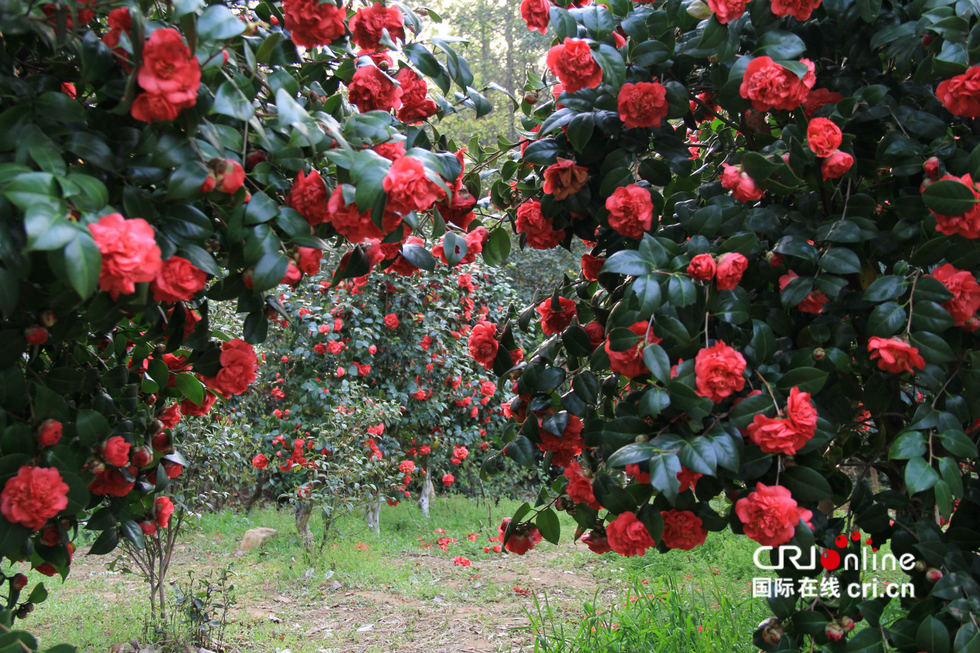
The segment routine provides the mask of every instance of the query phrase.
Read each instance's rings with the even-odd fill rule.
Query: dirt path
[[[340,582],[329,578],[296,588],[273,577],[263,577],[262,561],[237,557],[232,549],[193,541],[178,548],[170,578],[182,578],[189,569],[198,574],[236,560],[247,569],[239,572],[239,586],[224,640],[228,651],[281,653],[416,652],[449,651],[463,653],[490,651],[522,651],[534,649],[526,611],[535,612],[535,598],[543,604],[545,597],[557,619],[571,624],[581,618],[584,602],[593,600],[599,588],[591,569],[571,543],[535,551],[525,556],[505,555],[489,559],[473,560],[470,567],[456,567],[451,559],[428,551],[403,553],[398,559],[383,562],[417,569],[433,579],[439,590],[429,598]],[[77,582],[64,585],[65,594],[96,589],[107,604],[145,600],[145,587],[137,576],[107,572],[105,557],[79,555],[73,564],[72,575]],[[619,588],[604,584],[603,598],[617,595]],[[282,640],[281,646],[269,642]]]

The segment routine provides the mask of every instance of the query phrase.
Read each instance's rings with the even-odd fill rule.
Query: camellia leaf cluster
[[[463,182],[462,154],[437,134],[432,121],[460,109],[490,110],[465,62],[444,39],[424,40],[422,17],[405,5],[293,1],[246,4],[184,0],[173,2],[14,2],[0,6],[0,329],[0,578],[5,586],[0,622],[5,631],[47,596],[42,585],[26,589],[26,568],[66,576],[81,528],[94,533],[93,553],[108,553],[122,537],[141,547],[143,534],[167,526],[173,503],[162,493],[187,464],[170,432],[182,416],[207,415],[217,398],[243,394],[258,375],[259,361],[252,346],[264,341],[271,320],[284,311],[272,289],[317,272],[321,251],[332,246],[348,252],[335,278],[361,276],[371,265],[389,266],[401,255],[431,269],[434,259],[402,244],[415,228],[446,242],[451,264],[479,251],[487,232],[472,224],[474,199]],[[240,334],[213,331],[208,308],[210,301],[232,301],[245,322]],[[0,644],[36,649],[34,637],[20,631],[0,636]]]
[[[526,135],[518,156],[496,155],[501,178],[490,190],[524,246],[540,250],[586,243],[580,274],[511,322],[484,321],[473,328],[468,344],[474,360],[510,383],[515,432],[499,454],[530,464],[541,456],[564,471],[535,508],[525,504],[506,524],[506,536],[522,552],[541,538],[559,540],[557,509],[574,515],[579,537],[594,551],[632,555],[697,547],[715,531],[729,530],[769,547],[774,562],[785,545],[839,556],[874,548],[912,557],[903,597],[866,595],[859,585],[875,575],[819,565],[810,571],[787,563],[777,572],[795,592],[768,595],[773,614],[755,633],[754,644],[766,650],[977,650],[980,519],[976,462],[980,417],[980,353],[978,347],[980,192],[974,180],[980,172],[980,29],[976,7],[964,2],[908,2],[737,0],[552,4],[544,0],[524,0],[521,7],[528,26],[552,37],[543,75],[529,84],[523,106]],[[516,327],[542,334],[544,341],[515,365],[508,355]],[[807,579],[859,586],[858,594],[799,595]]]

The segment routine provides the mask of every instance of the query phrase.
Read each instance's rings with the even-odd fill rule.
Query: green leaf
[[[567,128],[566,134],[574,149],[579,152],[583,152],[585,147],[591,139],[595,126],[595,115],[591,113],[578,114],[572,119]]]
[[[606,459],[606,465],[609,467],[624,467],[629,464],[636,464],[650,459],[657,451],[657,447],[649,442],[627,444],[620,448]]]
[[[716,473],[717,461],[714,441],[710,437],[698,436],[685,441],[678,455],[682,465],[688,469],[698,473],[712,476]]]
[[[91,235],[87,230],[83,231],[78,230],[74,239],[65,245],[63,252],[64,264],[67,279],[71,286],[82,299],[86,299],[92,295],[98,286],[101,267],[101,254]]]
[[[456,265],[465,257],[467,250],[467,246],[465,238],[453,231],[448,231],[444,237],[443,248],[447,263],[451,267]]]
[[[643,359],[645,364],[655,378],[661,381],[666,382],[670,380],[670,373],[671,367],[670,360],[666,352],[658,344],[650,343],[644,348]]]
[[[38,196],[38,200],[25,209],[24,225],[27,236],[27,251],[44,251],[62,248],[77,235],[77,226],[66,218],[66,212],[62,204],[52,199]]]
[[[207,179],[209,172],[208,168],[200,162],[195,160],[191,160],[183,163],[172,172],[168,180],[168,198],[177,200],[186,199],[198,195],[202,186]]]
[[[534,460],[534,449],[532,444],[526,436],[521,435],[505,445],[503,450],[505,455],[524,467],[530,467]]]
[[[667,286],[668,296],[672,304],[677,307],[683,307],[691,305],[696,301],[697,295],[697,290],[695,285],[688,276],[674,276],[669,279]]]
[[[194,13],[201,9],[205,4],[204,0],[173,0],[174,18],[179,18],[188,14]]]
[[[790,32],[779,30],[765,30],[758,41],[758,47],[754,53],[756,55],[766,55],[774,59],[792,59],[800,56],[806,51],[806,45],[800,37]]]
[[[954,360],[956,357],[952,349],[947,341],[936,334],[924,331],[918,331],[911,333],[910,338],[911,343],[915,346],[926,361],[931,363],[940,364]]]
[[[195,404],[202,405],[204,400],[205,394],[204,388],[201,382],[192,374],[175,374],[175,380],[176,386],[181,395]]]
[[[636,276],[645,275],[653,271],[653,265],[634,250],[621,250],[608,257],[603,266],[601,273],[607,273],[622,274]]]
[[[681,470],[681,465],[678,455],[674,453],[664,453],[655,456],[649,460],[649,470],[652,486],[661,492],[671,501],[675,500],[679,491],[680,485],[677,475]]]
[[[904,476],[907,489],[909,494],[912,495],[929,489],[933,487],[939,479],[938,473],[926,461],[922,456],[917,456],[910,459],[906,466]]]
[[[244,121],[249,120],[254,113],[254,108],[251,102],[242,92],[234,82],[226,81],[218,87],[211,109],[211,113],[229,116]]]
[[[288,261],[284,255],[278,252],[265,253],[254,268],[253,277],[253,291],[258,292],[272,288],[279,284],[283,278],[288,268]]]
[[[920,650],[932,653],[946,653],[949,651],[950,639],[950,635],[946,628],[940,620],[933,616],[929,615],[919,624],[916,633],[916,645]]]
[[[669,393],[662,389],[657,387],[649,387],[643,394],[638,405],[639,412],[641,416],[655,418],[664,410],[670,406],[670,397]]]
[[[861,270],[861,266],[860,259],[854,251],[846,248],[837,247],[833,247],[828,249],[820,259],[820,267],[825,270],[833,274],[858,274]]]
[[[976,458],[978,455],[978,450],[976,445],[963,431],[947,430],[938,434],[938,437],[943,446],[951,455],[962,458]]]
[[[887,302],[877,305],[869,316],[867,324],[867,331],[869,336],[887,337],[892,336],[905,326],[907,318],[906,312],[901,306],[894,302]]]
[[[541,533],[542,537],[553,544],[559,544],[560,538],[560,523],[557,515],[551,508],[547,508],[538,514],[535,520],[535,524]]]
[[[831,498],[833,494],[831,487],[824,475],[811,467],[795,466],[784,471],[782,477],[782,484],[789,489],[796,501],[817,502]]]
[[[244,219],[245,224],[250,225],[265,223],[275,218],[278,214],[278,204],[265,193],[261,191],[257,191],[252,196],[246,207]]]
[[[435,269],[436,261],[435,257],[423,246],[407,243],[402,246],[401,253],[404,258],[410,263],[417,268],[431,271]]]
[[[38,583],[32,590],[27,600],[29,603],[40,603],[45,601],[48,597],[48,593],[43,583]]]
[[[971,210],[977,201],[973,190],[959,181],[953,180],[941,180],[929,185],[922,194],[922,198],[926,206],[937,214],[945,216],[960,216]]]
[[[918,431],[905,431],[898,436],[892,444],[889,450],[889,459],[907,459],[924,456],[926,452],[926,446],[924,437],[922,433]]]
[[[801,391],[816,394],[822,389],[828,377],[828,373],[820,369],[812,367],[800,367],[789,370],[780,380],[777,385],[781,390],[788,392],[794,387],[798,387]]]
[[[138,524],[133,520],[124,520],[121,525],[121,529],[123,536],[133,544],[136,548],[141,550],[145,548],[145,539],[142,531]]]
[[[863,298],[867,301],[876,302],[881,302],[892,299],[901,295],[904,291],[907,284],[903,278],[895,275],[887,275],[875,279],[864,291]]]
[[[592,55],[603,71],[602,82],[603,83],[615,89],[619,89],[624,84],[626,73],[626,67],[622,57],[618,50],[612,46],[602,42],[597,50],[593,50]]]
[[[223,41],[236,37],[245,31],[245,23],[225,6],[221,4],[210,5],[198,19],[197,24],[197,32],[199,40],[203,42],[208,40]]]
[[[117,528],[113,527],[103,531],[93,544],[88,554],[99,555],[103,555],[111,552],[118,546],[118,532]]]
[[[109,436],[111,430],[108,422],[102,414],[95,410],[87,409],[83,409],[78,411],[76,418],[76,428],[78,436],[83,444],[91,446],[101,442],[104,439]]]

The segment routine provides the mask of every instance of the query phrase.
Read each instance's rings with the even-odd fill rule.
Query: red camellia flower
[[[593,530],[582,535],[580,539],[593,553],[600,554],[606,553],[612,550],[607,537],[605,531]]]
[[[617,97],[617,108],[620,118],[627,129],[646,127],[659,127],[668,112],[668,104],[666,100],[666,88],[658,82],[649,82],[627,83],[621,87]]]
[[[720,24],[726,24],[740,17],[744,12],[748,0],[707,0],[707,4],[709,8],[714,14]]]
[[[640,337],[632,347],[624,351],[614,351],[608,339],[607,339],[604,347],[610,361],[610,369],[629,378],[635,377],[650,372],[643,360],[643,350],[648,343],[659,344],[663,339],[656,336],[646,321],[638,321],[630,326],[628,329]]]
[[[569,480],[565,490],[571,500],[577,503],[584,503],[597,510],[601,509],[601,506],[595,498],[591,482],[579,464],[575,461],[571,461],[564,469],[564,476]]]
[[[393,162],[382,183],[383,188],[388,196],[388,210],[394,211],[405,214],[414,211],[424,211],[432,207],[435,202],[446,197],[445,191],[427,177],[425,168],[421,161],[409,156],[405,156]]]
[[[811,118],[816,111],[823,106],[839,102],[843,97],[841,94],[824,88],[816,88],[811,90],[804,103],[804,111],[807,118]]]
[[[830,120],[826,118],[813,118],[809,123],[807,129],[807,142],[810,149],[819,157],[828,157],[842,144],[842,132],[838,126]]]
[[[639,521],[633,512],[624,512],[606,526],[606,535],[611,549],[621,555],[628,556],[645,555],[645,550],[656,545],[645,525]]]
[[[704,252],[693,257],[687,268],[687,273],[693,281],[709,281],[714,277],[716,270],[716,263],[714,257],[710,254]]]
[[[568,465],[573,458],[581,453],[584,443],[581,434],[584,425],[578,416],[569,414],[567,423],[561,435],[552,433],[542,426],[539,435],[541,440],[537,445],[540,450],[552,452],[552,463],[563,467]]]
[[[830,300],[822,291],[814,290],[809,293],[797,306],[800,311],[814,314],[818,314],[822,312],[824,305]],[[783,290],[793,279],[799,277],[794,271],[790,270],[785,274],[780,276],[778,280],[780,290]]]
[[[536,310],[541,317],[540,324],[545,335],[552,335],[560,332],[571,323],[572,319],[576,316],[576,305],[573,300],[563,297],[558,297],[559,310],[555,309],[551,298],[545,300],[536,307]]]
[[[167,528],[169,524],[169,520],[175,509],[171,499],[165,496],[161,496],[154,499],[154,516],[156,525],[161,528]]]
[[[586,41],[566,37],[563,43],[550,48],[546,58],[547,64],[552,73],[556,75],[563,85],[566,92],[572,93],[584,88],[596,88],[602,80],[602,70],[593,57],[590,47]]]
[[[746,536],[765,546],[780,546],[792,539],[797,525],[801,519],[808,522],[812,515],[811,511],[798,507],[789,490],[781,486],[767,486],[759,482],[754,491],[747,496],[738,500],[735,505],[735,512],[742,524]]]
[[[38,326],[32,326],[24,329],[24,336],[28,343],[32,345],[42,345],[46,343],[49,337],[49,333],[44,327]]]
[[[969,67],[966,72],[939,83],[936,90],[936,96],[946,109],[953,115],[972,118],[980,116],[980,64]]]
[[[558,245],[565,237],[565,230],[554,230],[552,221],[543,215],[540,202],[536,200],[529,200],[519,206],[516,213],[516,232],[526,235],[528,245],[535,249],[550,249]]]
[[[744,171],[741,165],[735,166],[723,163],[723,172],[721,178],[721,183],[724,188],[733,191],[733,197],[737,200],[744,202],[750,202],[757,201],[763,197],[764,193],[748,173]]]
[[[445,473],[442,477],[442,481],[443,485],[447,487],[451,486],[454,482],[455,478],[451,473]]]
[[[106,441],[102,447],[102,456],[106,463],[117,467],[126,466],[129,462],[129,457],[130,445],[122,436],[113,436]]]
[[[402,88],[396,85],[392,79],[374,65],[366,65],[358,68],[348,84],[349,100],[362,112],[377,110],[386,112],[401,107]]]
[[[342,188],[338,186],[331,195],[327,205],[329,222],[337,232],[347,238],[349,242],[356,244],[364,242],[370,239],[380,239],[396,229],[401,222],[401,216],[391,211],[385,211],[382,220],[382,231],[373,223],[369,211],[362,212],[355,203],[346,204]],[[380,247],[378,249],[379,255],[372,263],[376,263],[385,257]]]
[[[287,205],[299,212],[312,227],[329,219],[329,215],[327,203],[328,198],[326,188],[318,171],[314,170],[307,174],[302,172],[298,173],[287,198]]]
[[[301,271],[308,275],[313,275],[318,273],[320,269],[322,254],[320,249],[301,246],[297,248],[298,259],[298,266]]]
[[[945,264],[933,270],[931,276],[944,284],[949,292],[953,294],[953,298],[942,304],[953,318],[957,326],[962,326],[974,316],[980,307],[980,286],[971,272],[964,270],[960,270],[951,264]]]
[[[786,414],[788,418],[796,428],[806,435],[808,439],[814,435],[817,425],[818,413],[812,401],[810,393],[801,391],[798,387],[794,386],[791,390],[787,401]]]
[[[580,261],[581,266],[584,278],[590,281],[596,281],[606,259],[590,255],[591,254],[583,254]]]
[[[497,328],[496,324],[487,322],[480,322],[473,327],[468,338],[468,351],[471,357],[478,363],[489,369],[493,367],[493,362],[496,356],[500,344],[496,339],[496,332]]]
[[[546,34],[549,21],[551,3],[547,0],[523,0],[520,7],[520,13],[530,31],[538,30],[541,34]]]
[[[93,494],[120,497],[126,496],[133,489],[135,481],[128,481],[121,471],[115,468],[108,468],[98,473],[88,487]],[[139,470],[133,466],[130,471],[135,475]]]
[[[162,28],[154,31],[146,41],[142,51],[142,63],[137,73],[137,80],[148,96],[152,96],[152,100],[143,100],[158,104],[165,102],[173,107],[174,117],[179,110],[194,106],[201,80],[200,65],[191,51],[184,43],[179,31],[172,28]],[[135,107],[131,112],[134,117],[141,119]]]
[[[770,8],[773,14],[780,17],[791,16],[802,22],[808,20],[815,9],[820,6],[822,0],[771,0],[770,4]]]
[[[804,445],[809,438],[805,438],[802,434],[789,419],[769,417],[758,413],[746,429],[748,440],[760,447],[763,452],[770,453],[778,453],[793,455]]]
[[[245,178],[245,173],[244,169],[240,163],[233,159],[218,159],[212,161],[210,165],[215,174],[216,188],[219,192],[230,194],[235,193],[243,185]]]
[[[0,512],[9,522],[23,525],[33,531],[41,529],[48,520],[56,515],[68,505],[67,495],[69,488],[56,468],[45,468],[29,465],[20,467],[16,475],[7,480],[0,495]]]
[[[597,321],[591,321],[584,325],[583,328],[588,336],[590,341],[590,345],[593,350],[602,345],[605,339],[605,331],[603,325]]]
[[[238,395],[244,393],[248,387],[256,378],[257,358],[251,345],[240,339],[236,338],[223,343],[219,360],[222,366],[215,377],[204,378],[204,381],[212,388],[225,395]]]
[[[257,469],[261,470],[267,468],[269,463],[268,459],[264,453],[260,453],[253,457],[251,462],[253,466]]]
[[[102,256],[99,283],[101,290],[108,291],[114,300],[121,294],[131,294],[135,292],[135,283],[153,281],[162,265],[160,248],[156,245],[154,229],[142,218],[125,219],[118,213],[111,213],[88,225],[89,229]]]
[[[536,527],[530,526],[518,526],[508,539],[504,542],[504,537],[507,527],[511,520],[510,518],[504,518],[498,528],[498,540],[504,543],[504,548],[515,554],[522,555],[532,548],[541,541],[542,537],[540,532]]]
[[[690,550],[705,543],[707,532],[702,526],[702,520],[693,512],[686,510],[669,510],[660,512],[664,523],[662,542],[671,549]]]
[[[776,63],[768,56],[754,58],[749,64],[744,73],[739,91],[742,97],[751,101],[755,111],[767,111],[773,109],[792,110],[804,103],[810,90],[816,82],[814,63],[807,59],[800,60],[808,69],[802,80],[791,71]]]
[[[36,437],[39,445],[42,447],[48,447],[53,446],[59,442],[63,433],[63,427],[61,422],[50,418],[43,421],[38,428]]]
[[[200,416],[205,415],[209,412],[217,397],[213,392],[206,391],[202,404],[197,404],[188,399],[183,399],[179,406],[180,411],[183,415],[192,416]]]
[[[588,168],[577,165],[574,160],[558,157],[557,162],[544,170],[543,175],[544,182],[543,189],[545,193],[553,195],[554,199],[560,201],[579,192],[589,179]]]
[[[152,283],[151,287],[155,301],[173,302],[189,300],[206,285],[207,275],[185,258],[178,256],[173,256],[163,262]]]
[[[943,234],[950,235],[958,234],[966,238],[973,239],[980,237],[980,202],[973,205],[967,213],[957,216],[944,216],[931,211],[937,220],[936,230]],[[970,174],[966,174],[959,178],[948,174],[943,176],[940,180],[951,180],[958,181],[971,190],[975,199],[980,200],[980,196]]]
[[[696,356],[695,363],[696,393],[700,396],[709,398],[716,403],[723,401],[734,393],[742,390],[746,384],[743,375],[746,368],[746,362],[743,356],[730,346],[719,340],[711,347],[701,349]]]
[[[426,81],[409,68],[403,68],[397,72],[396,78],[399,82],[402,93],[401,100],[403,105],[397,112],[398,119],[409,124],[418,123],[435,114],[438,108],[434,101],[428,98],[428,86]]]
[[[692,471],[682,466],[681,471],[676,473],[676,477],[680,483],[679,492],[683,492],[689,489],[693,491],[695,490],[697,482],[703,475]]]
[[[384,316],[384,324],[388,329],[393,330],[397,329],[399,326],[399,320],[397,314],[393,313],[389,313]]]
[[[175,105],[166,100],[165,96],[146,93],[141,93],[134,100],[130,108],[130,112],[133,118],[144,122],[151,123],[158,121],[172,121],[178,116],[180,109]]]
[[[286,29],[289,30],[292,41],[297,45],[308,48],[328,45],[345,34],[346,30],[344,22],[346,11],[344,7],[339,7],[330,2],[319,2],[319,0],[284,0],[283,7]]]
[[[734,252],[729,252],[720,256],[717,263],[716,276],[716,287],[720,290],[731,290],[735,288],[741,280],[742,276],[748,265],[748,261],[746,257],[740,253]]]
[[[608,220],[610,227],[626,237],[639,239],[652,227],[653,209],[652,199],[648,190],[635,184],[619,187],[605,200],[605,206],[608,212]]]
[[[389,37],[393,40],[404,40],[404,21],[403,16],[399,8],[395,6],[384,6],[379,2],[375,2],[369,7],[358,9],[354,16],[349,20],[349,26],[351,33],[351,40],[366,51],[371,51],[379,49],[383,30],[387,30]]]
[[[846,173],[853,165],[854,160],[852,155],[846,152],[840,150],[836,150],[821,162],[821,175],[824,180],[837,179]]]
[[[925,369],[925,361],[919,353],[918,349],[911,345],[907,341],[895,338],[870,337],[867,347],[871,360],[877,360],[878,367],[882,370],[897,374],[904,372],[915,373],[916,369]]]

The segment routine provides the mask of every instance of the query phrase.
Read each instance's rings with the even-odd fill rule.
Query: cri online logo
[[[837,535],[834,541],[837,550],[829,548],[818,554],[818,547],[810,547],[808,559],[803,550],[794,545],[784,545],[779,547],[765,546],[757,548],[753,558],[757,568],[769,570],[780,570],[785,568],[787,562],[798,570],[816,570],[818,564],[829,572],[839,569],[848,570],[865,570],[880,571],[901,569],[908,572],[915,567],[914,554],[906,553],[898,556],[888,553],[878,556],[878,548],[873,545],[872,537],[867,538],[864,543],[868,546],[861,546],[861,535],[859,531],[853,531],[849,537],[844,534]],[[775,561],[771,563],[764,562],[760,553],[776,551]],[[841,554],[850,547],[852,541],[860,547],[860,555],[855,552]]]

